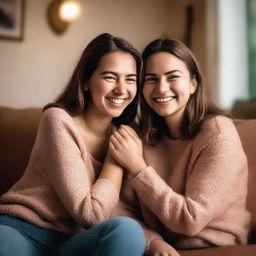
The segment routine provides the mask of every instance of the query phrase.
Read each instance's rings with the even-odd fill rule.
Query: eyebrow
[[[103,75],[106,74],[111,74],[117,77],[118,75],[118,73],[111,71],[104,71],[99,74]],[[136,74],[130,73],[132,74],[127,74],[128,77],[132,77],[133,76],[137,77],[137,74]]]
[[[170,70],[172,71],[168,71],[163,74],[165,75],[167,75],[177,72],[183,73],[179,70]],[[154,73],[146,73],[145,76],[156,76],[156,74]]]

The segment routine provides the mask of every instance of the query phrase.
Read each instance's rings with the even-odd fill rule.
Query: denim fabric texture
[[[59,232],[38,227],[21,219],[11,217],[7,215],[0,215],[0,256],[39,256],[43,255],[52,256],[50,255],[59,256],[102,256],[138,256],[143,255],[146,243],[143,230],[137,222],[130,218],[126,217],[118,217],[107,220],[87,230],[83,231],[71,236],[68,236]]]

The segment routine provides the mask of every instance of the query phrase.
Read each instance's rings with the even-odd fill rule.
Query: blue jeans
[[[145,248],[145,239],[143,230],[139,224],[131,218],[125,217],[118,217],[107,220],[89,229],[70,236],[68,236],[59,232],[38,227],[18,218],[14,218],[7,215],[0,215],[0,256],[40,256],[44,255],[65,256],[135,256],[142,256]]]

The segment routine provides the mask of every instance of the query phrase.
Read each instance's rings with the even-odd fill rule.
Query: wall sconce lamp
[[[71,22],[77,19],[81,14],[81,6],[79,2],[75,0],[55,0],[51,1],[48,7],[47,14],[48,21],[50,26],[53,30],[54,32],[58,34],[62,34],[67,28],[70,22]]]

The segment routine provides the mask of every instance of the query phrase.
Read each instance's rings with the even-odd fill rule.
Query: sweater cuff
[[[150,166],[148,166],[137,174],[131,181],[131,183],[134,189],[138,192],[147,194],[148,192],[148,186],[151,187],[155,184],[152,181],[156,179],[157,180],[159,179],[158,174],[156,174],[154,169]]]
[[[153,167],[149,166],[144,169],[136,176],[131,180],[131,185],[135,190],[139,196],[142,200],[143,201],[148,201],[150,197],[150,203],[152,204],[153,202],[158,203],[159,201],[159,196],[166,194],[166,191],[172,192],[170,191],[172,190],[160,176],[156,172]]]

